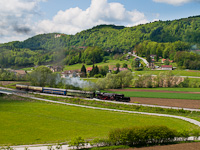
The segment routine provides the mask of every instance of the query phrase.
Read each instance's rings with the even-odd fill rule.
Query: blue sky
[[[0,0],[0,16],[1,20],[0,25],[0,43],[2,43],[17,40],[21,41],[38,34],[57,32],[68,34],[75,34],[83,30],[88,29],[100,24],[112,24],[128,26],[134,26],[139,24],[143,24],[157,20],[171,20],[189,17],[190,16],[200,15],[200,0]]]

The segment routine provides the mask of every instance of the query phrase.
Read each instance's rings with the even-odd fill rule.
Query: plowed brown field
[[[147,104],[154,105],[165,106],[176,107],[187,108],[200,109],[200,100],[191,100],[177,99],[173,99],[157,98],[145,98],[135,97],[131,97],[131,103]],[[200,94],[200,92],[187,92],[171,91],[154,90],[143,90],[127,89],[112,89],[108,91],[132,91],[149,92],[154,92],[171,93],[181,93],[196,94]]]
[[[198,143],[189,143],[177,144],[171,145],[157,146],[149,147],[141,148],[137,148],[127,149],[130,150],[200,150],[200,142]]]

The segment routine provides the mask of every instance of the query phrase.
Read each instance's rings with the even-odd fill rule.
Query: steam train
[[[65,95],[75,97],[93,98],[95,98],[103,100],[110,100],[114,101],[114,100],[122,102],[128,102],[130,101],[130,97],[124,97],[124,94],[106,93],[97,92],[87,91],[76,90],[66,89],[53,88],[45,87],[33,86],[18,84],[16,84],[16,89],[21,90],[36,92],[45,93],[61,95]]]

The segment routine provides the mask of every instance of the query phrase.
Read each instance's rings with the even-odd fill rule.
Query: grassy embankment
[[[77,136],[81,136],[86,139],[99,138],[105,137],[111,129],[116,128],[121,128],[135,126],[158,125],[164,125],[170,128],[179,130],[182,129],[186,129],[187,130],[196,128],[196,126],[184,121],[178,119],[163,117],[152,116],[133,114],[122,113],[97,110],[75,107],[56,104],[52,104],[44,102],[31,101],[23,98],[11,97],[4,98],[0,97],[0,107],[1,105],[0,114],[0,130],[2,131],[0,135],[0,145],[12,145],[25,144],[44,143],[48,143],[63,142]]]

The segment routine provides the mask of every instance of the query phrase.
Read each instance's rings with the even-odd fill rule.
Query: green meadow
[[[186,70],[173,70],[171,71],[174,75],[181,76],[193,76],[200,77],[200,71]],[[161,73],[165,73],[170,71],[162,70],[149,70],[145,71],[132,71],[135,72],[135,75],[148,74],[159,75]]]
[[[106,62],[96,63],[95,65],[99,66],[97,67],[103,66],[107,66],[105,65],[109,66],[116,67],[116,65],[118,62],[121,66],[121,68],[124,63],[125,63],[130,66],[128,67],[131,68],[130,64],[131,66],[131,61],[121,60],[123,61],[117,60],[107,60]],[[71,65],[65,66],[64,70],[72,70],[81,69],[82,65],[83,64],[74,64],[76,65]],[[92,67],[94,65],[86,65],[85,63],[85,67],[88,68],[88,67]]]
[[[80,136],[86,139],[101,138],[106,137],[109,131],[115,128],[119,128],[136,126],[159,125],[164,125],[170,128],[179,130],[183,129],[187,130],[196,128],[196,126],[187,122],[177,119],[165,117],[150,116],[144,115],[122,113],[82,108],[49,103],[32,101],[14,97],[14,101],[12,97],[0,97],[0,132],[1,130],[0,139],[0,145],[17,145],[22,144],[51,143],[64,142],[69,140],[75,137]]]
[[[124,88],[127,89],[131,89],[135,90],[133,89],[138,90],[148,90],[150,93],[152,90],[165,91],[170,91],[185,92],[200,92],[200,88],[179,88],[175,87],[177,88]]]

